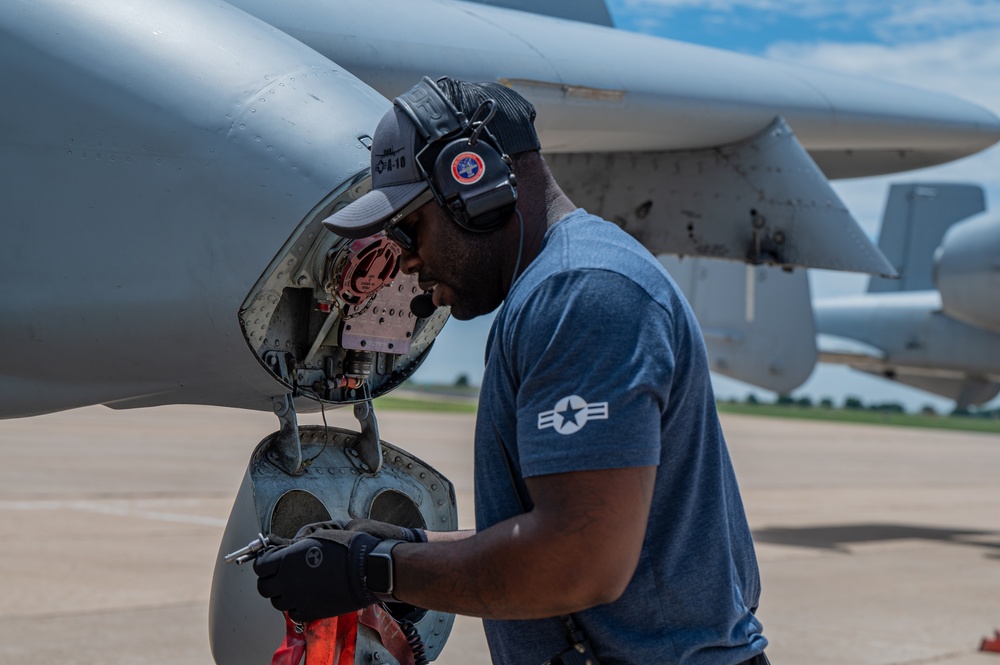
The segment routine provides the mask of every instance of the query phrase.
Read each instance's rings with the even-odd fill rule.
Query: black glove
[[[353,519],[343,527],[348,530],[366,533],[383,540],[398,540],[411,543],[424,543],[428,542],[425,530],[418,528],[409,528],[369,519]]]
[[[276,609],[288,612],[291,619],[304,622],[355,612],[378,601],[364,587],[366,554],[372,551],[381,539],[365,534],[329,527],[315,530],[307,537],[295,540],[289,544],[266,550],[257,557],[253,568],[259,578],[257,584],[258,591],[263,597],[268,598]]]
[[[316,531],[329,529],[342,530],[346,528],[342,520],[329,520],[328,521],[318,522],[305,525],[298,530],[291,540],[294,541],[311,536]],[[356,531],[359,529],[348,529]]]

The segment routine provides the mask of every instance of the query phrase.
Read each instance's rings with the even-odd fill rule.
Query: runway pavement
[[[979,641],[1000,627],[1000,436],[733,416],[722,418],[757,546],[764,588],[760,615],[771,643],[768,652],[774,664],[891,664],[1000,665],[1000,654],[978,653]],[[272,415],[203,407],[168,407],[121,413],[96,407],[36,418],[0,422],[0,530],[6,542],[0,557],[0,664],[211,665],[207,634],[207,605],[214,559],[229,510],[252,448],[279,424]],[[462,527],[472,524],[472,416],[380,411],[382,438],[408,449],[443,472],[456,485]],[[478,620],[461,618],[438,664],[473,665],[490,663]],[[331,425],[354,427],[349,412],[335,412]],[[319,423],[317,415],[300,418],[305,425]]]

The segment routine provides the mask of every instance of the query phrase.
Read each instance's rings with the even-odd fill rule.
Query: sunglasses
[[[411,253],[416,253],[416,239],[406,231],[398,226],[399,223],[428,202],[434,199],[434,193],[429,189],[418,196],[387,221],[384,230],[386,236],[406,252]]]

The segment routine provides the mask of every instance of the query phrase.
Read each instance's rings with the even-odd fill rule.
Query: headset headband
[[[456,108],[431,79],[425,76],[420,82],[404,94],[397,97],[394,101],[413,123],[418,132],[428,145],[441,139],[464,129],[467,124],[464,114]]]
[[[408,118],[426,144],[415,155],[415,162],[439,205],[462,227],[472,232],[488,232],[500,227],[513,214],[517,199],[516,183],[510,165],[510,160],[486,126],[496,113],[498,105],[494,99],[486,99],[477,108],[470,119],[452,103],[434,81],[424,76],[418,84],[393,101]]]

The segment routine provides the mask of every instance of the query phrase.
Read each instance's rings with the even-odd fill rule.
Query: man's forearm
[[[531,618],[556,615],[581,608],[564,609],[563,594],[545,583],[552,580],[536,579],[539,556],[527,554],[531,544],[524,542],[512,542],[508,534],[518,532],[518,517],[477,534],[468,532],[452,532],[442,540],[443,533],[429,533],[429,544],[400,544],[393,551],[396,578],[394,595],[402,601],[424,607],[466,615],[490,618]],[[470,537],[454,539],[450,536],[465,533]]]
[[[463,540],[477,534],[473,528],[469,530],[447,531],[425,531],[428,541],[432,543],[441,542],[451,542]]]
[[[393,550],[396,578],[394,595],[402,601],[422,607],[471,616],[495,619],[525,619],[549,617],[578,611],[615,599],[614,585],[606,582],[599,572],[588,569],[588,549],[570,544],[539,521],[535,515],[519,515],[465,539],[415,544],[402,543]]]
[[[552,475],[527,479],[535,506],[530,512],[518,515],[477,533],[467,532],[459,539],[443,535],[427,543],[401,543],[393,550],[396,597],[405,602],[430,609],[496,619],[526,619],[547,617],[579,611],[618,598],[629,582],[639,560],[651,498],[655,467],[639,467]]]

